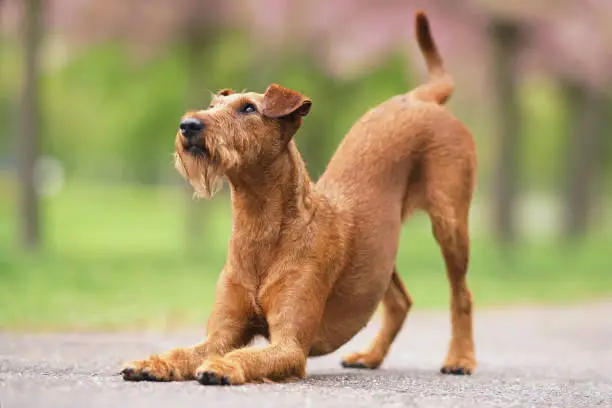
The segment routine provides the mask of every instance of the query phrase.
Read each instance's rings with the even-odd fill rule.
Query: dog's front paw
[[[151,356],[149,359],[136,361],[126,364],[120,373],[125,381],[171,381],[176,379],[176,371],[169,362],[157,356]]]
[[[379,367],[382,363],[383,357],[376,355],[373,353],[353,353],[348,355],[343,358],[341,363],[343,367],[347,368],[370,369],[375,369]]]
[[[222,357],[219,357],[207,360],[195,371],[195,379],[203,385],[240,385],[246,383],[246,378],[243,370],[238,363]]]

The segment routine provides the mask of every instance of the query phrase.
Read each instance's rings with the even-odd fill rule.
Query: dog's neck
[[[239,232],[243,229],[250,231],[256,235],[270,233],[280,233],[280,227],[283,223],[301,220],[308,220],[312,217],[313,209],[313,194],[309,177],[303,160],[300,155],[294,142],[290,140],[286,151],[265,167],[253,172],[249,171],[243,172],[230,178],[232,207],[234,231]]]

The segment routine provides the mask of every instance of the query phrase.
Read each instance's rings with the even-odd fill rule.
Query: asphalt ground
[[[465,377],[441,375],[438,371],[445,355],[450,333],[449,314],[441,311],[431,312],[413,311],[380,370],[346,370],[340,366],[341,355],[362,348],[373,338],[378,326],[376,319],[337,353],[309,360],[306,379],[298,383],[249,385],[232,387],[202,386],[196,382],[168,383],[125,382],[118,374],[123,362],[139,358],[177,346],[194,344],[203,338],[203,329],[168,333],[72,333],[32,334],[0,333],[0,407],[5,408],[28,407],[181,407],[185,406],[256,407],[469,407],[612,407],[612,301],[604,301],[581,306],[545,308],[535,307],[475,311],[476,350],[479,366],[474,375]]]

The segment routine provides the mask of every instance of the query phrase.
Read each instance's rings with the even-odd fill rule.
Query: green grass
[[[227,197],[219,197],[213,202],[199,202],[205,217],[201,249],[188,251],[183,230],[186,222],[184,192],[176,188],[111,187],[70,185],[57,197],[44,199],[45,249],[35,256],[20,252],[16,243],[16,203],[10,185],[0,183],[0,328],[36,330],[75,329],[85,330],[145,327],[165,328],[169,326],[199,324],[203,326],[211,305],[217,276],[224,263],[231,222]],[[482,307],[522,303],[558,303],[575,302],[612,294],[609,251],[612,246],[612,236],[596,237],[564,248],[546,242],[525,244],[509,253],[502,252],[487,236],[473,234],[471,266],[469,280],[477,306]],[[426,218],[418,215],[404,229],[398,265],[417,307],[448,307],[448,289],[443,264]]]

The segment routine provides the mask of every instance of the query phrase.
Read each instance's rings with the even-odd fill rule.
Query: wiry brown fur
[[[207,110],[187,113],[206,125],[197,139],[205,154],[194,154],[185,147],[186,140],[179,131],[176,137],[177,170],[204,196],[212,196],[219,180],[226,178],[231,188],[233,226],[226,265],[220,275],[205,342],[128,364],[122,373],[126,380],[197,380],[204,384],[238,384],[271,380],[280,381],[305,377],[306,357],[328,354],[346,343],[366,324],[381,301],[383,308],[382,328],[368,350],[347,356],[342,363],[347,367],[374,368],[380,366],[413,304],[394,266],[402,222],[416,209],[428,212],[446,264],[451,290],[452,336],[448,355],[442,369],[443,373],[468,374],[476,368],[472,331],[472,300],[465,280],[469,255],[468,214],[476,177],[475,147],[469,131],[441,105],[452,93],[453,85],[432,40],[425,15],[417,14],[417,36],[429,68],[430,81],[407,94],[394,97],[368,112],[350,129],[320,180],[313,185],[292,138],[310,109],[311,101],[299,93],[272,84],[264,94],[220,92]],[[245,347],[256,334],[269,338],[270,345],[262,349]],[[256,106],[257,113],[241,113],[248,102]]]

